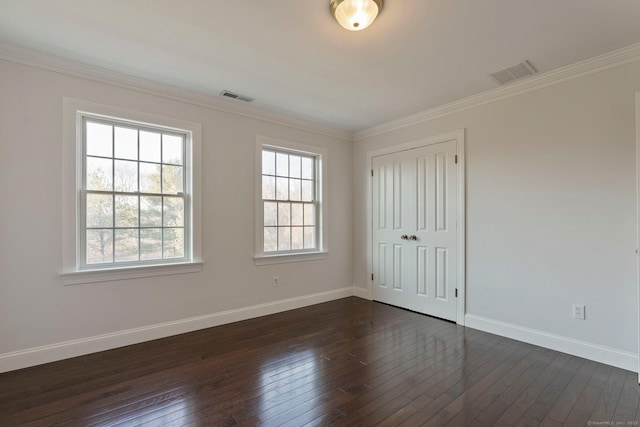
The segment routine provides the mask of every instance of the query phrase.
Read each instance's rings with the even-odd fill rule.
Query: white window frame
[[[327,175],[327,150],[319,147],[258,135],[256,139],[255,160],[255,254],[254,258],[256,265],[317,260],[326,258],[328,254],[328,237],[327,214],[328,209],[326,185]],[[316,161],[315,170],[317,207],[316,211],[317,241],[317,250],[306,250],[279,252],[264,252],[264,206],[262,196],[262,149],[269,149],[286,152],[292,154],[298,154],[315,157]]]
[[[201,124],[147,113],[70,98],[63,98],[63,242],[61,275],[64,284],[77,284],[196,272],[202,268],[201,250],[202,221],[201,216],[201,170],[200,166],[201,150]],[[164,259],[148,262],[94,264],[85,265],[84,233],[85,215],[83,208],[84,170],[84,149],[83,122],[84,118],[130,123],[136,125],[174,130],[186,134],[184,164],[185,170],[185,224],[185,257],[180,259]]]

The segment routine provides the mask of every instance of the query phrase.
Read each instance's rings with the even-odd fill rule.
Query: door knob
[[[409,240],[409,236],[405,234],[403,236],[402,234],[400,238],[403,240]]]

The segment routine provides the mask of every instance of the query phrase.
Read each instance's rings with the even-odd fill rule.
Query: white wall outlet
[[[273,281],[273,285],[274,287],[278,287],[279,285],[279,280],[278,276],[274,276]]]
[[[584,320],[585,318],[585,307],[584,305],[574,304],[573,307],[573,316],[574,318]]]

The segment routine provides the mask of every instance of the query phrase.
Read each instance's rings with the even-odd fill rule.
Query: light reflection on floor
[[[275,357],[268,361],[262,366],[260,374],[260,387],[268,391],[260,395],[259,410],[260,417],[263,421],[288,410],[281,405],[291,406],[292,394],[304,396],[304,401],[310,400],[324,393],[324,389],[318,380],[321,368],[318,364],[320,356],[312,349],[305,349],[296,352],[293,357]]]
[[[107,425],[130,426],[138,426],[143,423],[148,422],[152,422],[154,426],[178,425],[186,425],[192,422],[193,406],[193,400],[182,393],[174,399],[169,399],[163,404],[148,406],[143,407],[136,411],[122,414],[114,417],[112,412]]]

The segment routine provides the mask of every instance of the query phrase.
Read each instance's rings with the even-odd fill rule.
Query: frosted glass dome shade
[[[346,29],[352,31],[359,31],[368,27],[376,18],[382,7],[382,0],[331,0],[331,8],[332,12],[339,24]]]

